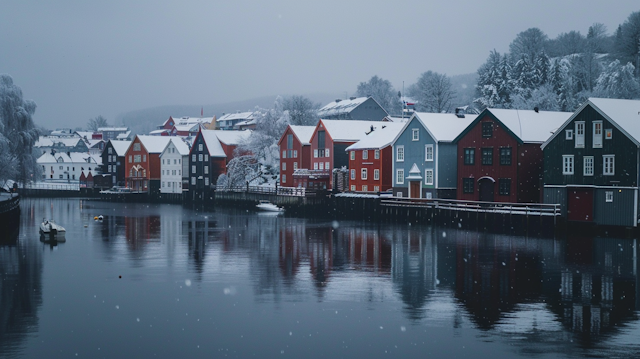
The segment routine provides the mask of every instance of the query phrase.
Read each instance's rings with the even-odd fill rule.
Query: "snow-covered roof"
[[[54,144],[62,143],[65,147],[72,147],[77,145],[82,139],[78,137],[58,137],[40,136],[38,140],[34,145],[34,147],[49,147],[54,146]]]
[[[167,129],[157,129],[159,130],[154,130],[149,133],[149,135],[155,136],[159,136],[163,134],[164,133],[168,133],[171,131]]]
[[[197,130],[200,125],[200,123],[184,123],[179,124],[177,124],[173,127],[178,131],[183,132],[190,132],[197,131]]]
[[[334,101],[326,105],[318,110],[318,115],[320,118],[325,117],[332,116],[340,114],[348,113],[360,105],[368,99],[368,97],[360,97],[352,99],[346,100]]]
[[[423,125],[429,132],[436,141],[443,141],[448,142],[452,141],[476,119],[477,115],[470,115],[466,114],[464,118],[460,118],[452,113],[437,113],[415,112],[414,115]]]
[[[310,145],[310,141],[312,136],[315,129],[315,126],[302,126],[290,125],[291,130],[293,131],[295,135],[301,143],[301,144],[306,145]]]
[[[544,142],[552,136],[573,113],[568,112],[541,111],[537,112],[532,110],[500,109],[493,109],[487,109],[514,134],[520,138],[523,142]]]
[[[92,148],[99,145],[101,142],[105,142],[101,139],[88,139],[84,141],[86,142],[88,147],[91,148]]]
[[[405,115],[404,117],[400,116],[393,116],[389,115],[384,118],[383,121],[392,122],[401,122],[403,123],[408,121],[411,117],[411,115]]]
[[[80,152],[72,152],[68,153],[64,152],[59,152],[52,155],[49,153],[45,153],[37,159],[37,163],[53,163],[57,162],[72,163],[82,163],[97,164],[102,162],[100,155],[91,155],[86,153]]]
[[[226,157],[226,154],[223,149],[221,145],[220,141],[216,135],[216,132],[221,132],[223,131],[207,130],[201,130],[201,134],[206,145],[209,151],[209,155],[213,157]]]
[[[79,137],[84,138],[91,138],[94,132],[90,131],[75,131],[74,133],[78,135]]]
[[[129,130],[128,129],[127,127],[100,127],[99,129],[98,127],[98,132],[113,131],[121,132],[125,132]]]
[[[391,144],[397,136],[400,131],[404,128],[404,123],[379,122],[375,128],[374,126],[374,131],[365,136],[359,141],[352,145],[346,148],[346,151],[355,150],[383,149]]]
[[[128,139],[131,133],[130,129],[129,131],[122,133],[119,134],[115,137],[120,140],[124,140]]]
[[[160,153],[163,151],[170,139],[170,137],[164,136],[157,136],[139,135],[137,136],[142,144],[149,153]]]
[[[371,127],[377,128],[382,125],[389,124],[388,122],[376,121],[345,120],[344,120],[321,120],[326,130],[330,135],[334,142],[353,142],[361,140],[367,133],[371,131]]]
[[[165,151],[172,143],[180,155],[184,156],[189,154],[190,150],[189,146],[182,137],[170,137],[170,142],[168,142]]]
[[[218,137],[219,141],[227,145],[238,145],[242,141],[248,139],[252,132],[251,130],[245,130],[239,131],[235,130],[229,131],[214,130],[215,135]]]
[[[217,122],[223,121],[234,120],[249,120],[253,119],[253,112],[237,112],[239,113],[234,113],[226,114],[217,119]]]
[[[36,161],[38,163],[52,163],[57,162],[55,156],[53,155],[49,152],[46,152],[40,156]]]
[[[124,156],[130,145],[132,141],[115,140],[111,140],[108,142],[110,142],[115,151],[117,156]]]

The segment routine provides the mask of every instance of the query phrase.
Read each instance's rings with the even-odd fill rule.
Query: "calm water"
[[[377,225],[344,221],[318,221],[230,210],[198,211],[176,205],[118,204],[75,199],[23,199],[18,241],[0,244],[0,357],[17,358],[179,358],[255,357],[259,358],[404,357],[454,358],[475,357],[579,358],[584,357],[623,358],[640,356],[640,303],[636,240],[603,238],[533,238],[413,225]],[[67,228],[66,243],[53,244],[40,242],[38,226],[43,217],[53,218]],[[106,217],[101,223],[93,220],[98,214]]]

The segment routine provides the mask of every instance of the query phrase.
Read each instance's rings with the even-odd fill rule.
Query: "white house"
[[[103,162],[99,156],[91,155],[86,153],[70,152],[54,153],[46,153],[37,159],[37,163],[42,169],[42,181],[69,182],[78,182],[83,171],[86,177],[90,173],[94,176],[100,173],[99,165]]]
[[[160,153],[161,167],[161,180],[160,193],[182,193],[182,188],[183,178],[187,178],[188,170],[188,158],[190,149],[188,144],[181,137],[172,137],[161,154]]]

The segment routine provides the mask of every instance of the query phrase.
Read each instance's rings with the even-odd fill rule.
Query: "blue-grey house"
[[[457,160],[457,145],[451,142],[470,124],[474,121],[477,115],[445,113],[432,113],[416,112],[406,123],[393,142],[393,195],[399,197],[456,199]]]
[[[389,115],[383,107],[372,97],[352,97],[347,100],[342,100],[338,99],[324,106],[318,110],[318,117],[322,119],[341,120],[379,121],[381,121]]]

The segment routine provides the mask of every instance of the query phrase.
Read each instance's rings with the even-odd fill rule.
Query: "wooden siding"
[[[545,187],[543,190],[543,203],[548,204],[559,204],[561,207],[561,215],[566,218],[567,214],[567,187]]]
[[[297,163],[297,169],[309,169],[310,158],[305,158],[305,156],[309,156],[310,145],[304,146],[295,135],[289,126],[288,126],[279,145],[280,167],[280,185],[289,187],[293,186],[293,181],[294,163]],[[287,158],[282,158],[282,153],[289,150],[297,152],[297,157],[291,157],[287,154]],[[287,149],[287,136],[292,134],[292,149]],[[285,170],[282,169],[282,163],[286,163]],[[283,175],[285,175],[286,182],[283,182]]]
[[[594,192],[594,220],[596,224],[601,225],[632,226],[636,226],[634,215],[635,198],[637,195],[636,191],[631,189],[622,189],[613,187],[611,188],[596,188]],[[613,198],[613,202],[606,202],[606,192],[611,192]]]

